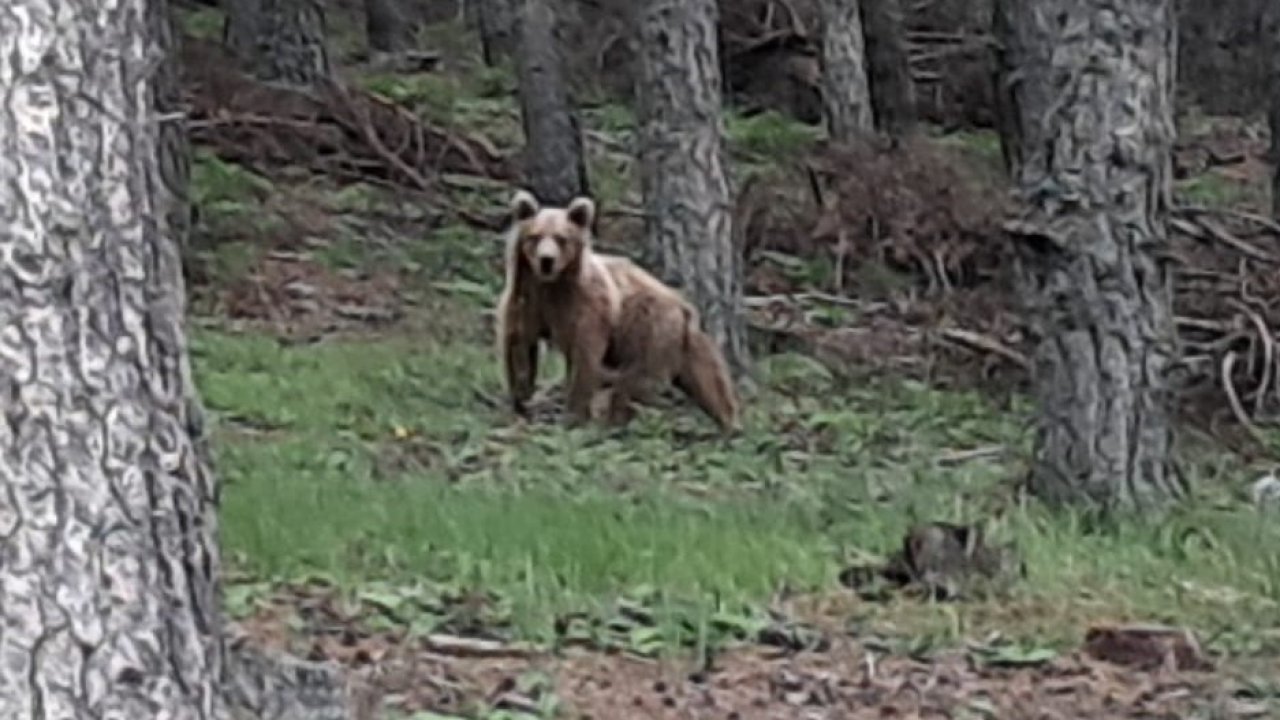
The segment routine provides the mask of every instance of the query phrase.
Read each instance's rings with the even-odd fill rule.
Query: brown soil
[[[358,650],[313,651],[311,657],[338,659],[374,682],[390,709],[470,714],[482,707],[533,710],[546,693],[552,693],[564,717],[627,720],[813,718],[942,718],[977,717],[1057,719],[1094,718],[1183,718],[1213,710],[1219,718],[1265,717],[1267,706],[1233,694],[1231,682],[1209,673],[1129,670],[1075,654],[1040,667],[1008,669],[981,666],[963,652],[948,653],[928,661],[885,656],[853,641],[841,641],[825,652],[785,655],[752,648],[732,651],[716,659],[712,669],[700,672],[685,665],[574,649],[560,655],[519,658],[461,658],[434,653],[416,643],[400,644],[367,639]],[[521,688],[523,681],[539,675],[548,681],[543,688]]]
[[[961,718],[1042,719],[1110,718],[1269,717],[1266,703],[1250,698],[1239,681],[1224,671],[1212,672],[1203,658],[1159,651],[1135,654],[1130,642],[1124,666],[1094,658],[1108,656],[1091,643],[1084,649],[1041,664],[1013,667],[983,663],[979,652],[956,650],[916,659],[888,652],[872,643],[837,635],[819,651],[797,653],[748,645],[719,654],[710,667],[697,667],[690,661],[660,661],[570,647],[558,654],[535,652],[502,642],[446,636],[407,637],[402,631],[371,631],[360,626],[329,594],[303,595],[285,603],[280,597],[245,622],[245,629],[264,646],[343,665],[381,692],[386,708],[403,712],[430,711],[472,718],[488,707],[535,712],[553,702],[560,717],[618,720],[755,719]],[[288,622],[295,614],[324,622]]]

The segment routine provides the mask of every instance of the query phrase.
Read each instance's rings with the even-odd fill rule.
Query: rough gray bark
[[[224,27],[224,42],[259,80],[297,87],[310,87],[329,78],[332,72],[325,40],[325,16],[322,2],[318,0],[224,0],[226,19]]]
[[[1007,3],[1006,77],[1011,79],[1012,136],[1005,139],[1017,148],[1016,179],[1025,215],[1007,227],[1019,251],[1017,274],[1036,341],[1033,388],[1038,404],[1034,461],[1029,480],[1031,491],[1052,502],[1079,502],[1104,509],[1152,507],[1184,494],[1185,486],[1172,460],[1171,393],[1167,375],[1177,352],[1171,316],[1171,276],[1165,260],[1171,148],[1174,140],[1173,75],[1176,36],[1172,0],[1044,0]]]
[[[200,406],[192,381],[183,327],[184,299],[177,235],[185,231],[186,140],[182,125],[169,113],[177,102],[176,73],[164,57],[172,36],[165,3],[152,0],[13,0],[0,9],[0,85],[7,90],[0,108],[0,256],[0,327],[0,384],[6,395],[0,432],[0,599],[0,718],[126,718],[219,719],[257,707],[255,718],[349,718],[357,696],[338,674],[325,666],[286,664],[242,646],[226,644],[219,604],[215,479],[204,460]]]
[[[364,0],[364,8],[366,23],[366,34],[369,47],[372,51],[386,53],[398,53],[410,49],[413,43],[413,28],[405,16],[399,0]]]
[[[742,315],[741,258],[731,227],[731,194],[723,163],[722,85],[717,46],[717,8],[715,0],[643,0],[637,3],[636,26],[640,67],[637,89],[640,121],[640,172],[646,212],[646,228],[650,247],[667,280],[678,284],[701,312],[704,328],[721,346],[733,372],[742,373],[748,365],[745,325]]]
[[[473,9],[473,17],[481,39],[483,59],[486,65],[495,66],[503,59],[514,55],[518,41],[516,24],[519,5],[523,0],[468,0],[468,6]]]
[[[825,116],[830,137],[837,142],[847,143],[874,131],[874,119],[866,66],[866,53],[859,0],[820,0],[823,32],[822,51],[822,86]]]
[[[909,132],[915,127],[917,116],[914,85],[911,74],[905,38],[904,19],[899,0],[860,0],[861,6],[871,98],[877,126],[881,131],[893,136],[900,136]]]
[[[557,9],[551,0],[525,0],[518,22],[520,43],[517,55],[518,82],[525,140],[524,154],[526,181],[539,199],[546,203],[565,206],[575,197],[588,194],[589,188],[579,118],[570,96],[558,30]]]

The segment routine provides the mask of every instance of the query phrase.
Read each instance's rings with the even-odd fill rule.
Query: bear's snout
[[[550,280],[557,271],[557,265],[560,258],[560,248],[555,240],[547,236],[538,241],[534,254],[536,261],[536,270],[543,279]]]

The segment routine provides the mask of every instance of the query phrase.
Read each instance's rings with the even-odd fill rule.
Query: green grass
[[[1104,527],[1018,501],[1010,487],[1026,468],[1029,408],[1021,399],[1005,407],[975,393],[945,392],[903,381],[854,382],[796,355],[760,359],[760,393],[747,399],[746,432],[726,442],[689,406],[645,412],[627,431],[520,425],[507,413],[486,315],[500,286],[497,238],[444,218],[408,217],[402,202],[371,186],[351,185],[314,200],[334,229],[311,255],[334,271],[398,268],[414,301],[402,330],[309,345],[285,345],[268,336],[203,330],[194,333],[192,351],[199,389],[211,415],[222,495],[220,541],[234,571],[227,602],[243,611],[255,594],[320,576],[367,604],[433,604],[438,596],[486,590],[500,599],[483,621],[522,636],[549,640],[554,621],[581,612],[634,648],[710,645],[728,627],[756,624],[784,587],[798,616],[894,637],[915,650],[999,633],[1032,646],[1072,643],[1092,621],[1138,619],[1187,624],[1201,631],[1212,649],[1240,653],[1280,653],[1280,558],[1280,523],[1254,512],[1226,488],[1241,488],[1254,474],[1232,457],[1193,447],[1189,469],[1203,492],[1187,509],[1157,523],[1128,520]],[[997,539],[1017,542],[1031,576],[1007,597],[944,605],[901,599],[882,604],[858,601],[835,582],[845,564],[895,550],[912,523],[929,520],[987,524]],[[446,23],[422,34],[456,64],[451,73],[367,77],[363,82],[435,122],[484,134],[502,147],[517,145],[520,133],[508,69],[481,68],[471,39]],[[207,154],[197,154],[192,185],[220,279],[242,276],[282,213],[259,208],[291,191]],[[812,148],[821,131],[772,113],[726,117],[727,140],[738,172],[766,172]],[[622,202],[634,188],[633,170],[609,151],[592,153],[593,184],[605,204]],[[509,188],[445,177],[450,205],[482,214],[505,203]],[[587,125],[625,144],[636,123],[626,107],[606,104],[585,113]],[[990,133],[959,133],[940,139],[999,173],[999,150]],[[626,602],[654,610],[659,630],[618,622]],[[991,446],[1005,451],[956,464],[941,461],[949,452]],[[447,612],[437,609],[381,621],[430,625]],[[820,263],[798,266],[806,282],[821,283],[827,270]],[[421,230],[382,226],[366,219],[398,216]],[[207,34],[212,17],[189,15],[188,28]],[[545,365],[543,382],[559,377],[561,363],[554,358]]]
[[[1266,188],[1227,177],[1218,172],[1212,170],[1175,182],[1175,195],[1181,203],[1218,208],[1238,207],[1246,204],[1255,207],[1266,207]]]
[[[818,127],[799,122],[775,111],[770,110],[745,117],[735,112],[726,112],[726,141],[730,152],[746,161],[768,161],[779,162],[800,157],[814,146],[822,133]]]
[[[1074,641],[1087,623],[1101,619],[1157,619],[1190,624],[1214,636],[1214,647],[1236,651],[1279,650],[1280,561],[1256,549],[1276,546],[1280,527],[1232,502],[1206,503],[1155,526],[1132,522],[1098,530],[1074,518],[1014,504],[1004,488],[1026,452],[1025,407],[996,408],[978,395],[940,392],[907,382],[848,387],[804,361],[778,357],[764,364],[763,391],[750,404],[747,433],[728,442],[716,439],[707,422],[686,409],[646,412],[629,432],[515,426],[505,412],[479,403],[477,394],[501,397],[495,361],[485,344],[415,337],[285,347],[268,338],[204,332],[193,347],[201,391],[215,419],[220,474],[226,482],[221,519],[224,546],[236,566],[259,578],[285,581],[321,573],[354,592],[375,582],[397,587],[428,583],[490,589],[503,598],[522,634],[546,639],[553,618],[578,610],[602,617],[617,598],[642,594],[704,618],[724,607],[761,607],[781,587],[838,598],[841,621],[927,642],[951,642],[997,630],[1048,644]],[[1019,542],[1032,577],[1010,599],[948,606],[897,600],[885,606],[858,602],[837,589],[834,579],[845,559],[890,551],[911,522],[922,520],[985,521],[999,515],[992,532]],[[936,460],[945,450],[1006,445],[1012,458],[943,465]],[[1240,470],[1229,463],[1192,468],[1201,478],[1240,480]]]

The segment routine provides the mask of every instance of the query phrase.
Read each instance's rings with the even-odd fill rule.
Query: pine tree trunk
[[[1007,4],[1006,77],[1015,78],[1009,94],[1017,136],[1005,139],[1016,146],[1020,161],[1016,176],[1026,215],[1008,227],[1019,251],[1018,275],[1035,339],[1034,391],[1038,404],[1036,452],[1028,486],[1050,502],[1079,502],[1106,509],[1152,507],[1186,492],[1172,459],[1171,393],[1167,375],[1177,352],[1171,314],[1171,276],[1165,260],[1171,148],[1174,140],[1173,79],[1176,35],[1172,0],[1117,0],[1105,3],[1070,0]]]
[[[412,25],[408,23],[398,0],[364,0],[367,42],[372,51],[382,53],[400,53],[412,48]]]
[[[0,34],[12,40],[0,58],[0,85],[7,89],[0,116],[0,253],[11,261],[0,265],[0,325],[13,330],[0,339],[0,383],[7,395],[0,432],[0,477],[5,478],[0,520],[0,717],[84,720],[115,718],[346,720],[377,706],[330,667],[269,656],[228,638],[219,607],[215,479],[206,462],[200,403],[192,382],[184,332],[184,291],[180,272],[179,237],[187,229],[185,128],[173,113],[179,96],[172,62],[160,62],[172,39],[167,4],[153,0],[13,0],[0,18]]]
[[[875,130],[870,90],[866,70],[866,55],[859,0],[821,0],[823,34],[822,53],[822,83],[824,106],[829,135],[836,142],[849,143]]]
[[[748,361],[741,298],[741,258],[731,228],[731,194],[722,159],[722,84],[717,45],[717,8],[715,0],[641,0],[636,25],[640,58],[639,95],[641,174],[649,244],[665,278],[681,287],[702,314],[703,328],[719,342],[731,367],[738,374],[746,369]]]
[[[1005,172],[1011,179],[1022,164],[1018,139],[1023,134],[1018,124],[1019,118],[1013,95],[1013,80],[1016,76],[1016,60],[1027,54],[1027,50],[1016,45],[1022,39],[1012,31],[1013,13],[1018,0],[993,0],[991,20],[992,33],[995,40],[991,60],[995,128],[1001,139],[1000,143]]]
[[[512,56],[516,50],[518,39],[516,26],[518,13],[522,0],[469,0],[469,5],[474,8],[474,19],[477,24],[481,40],[483,61],[489,66],[496,66],[505,58]]]
[[[899,0],[860,0],[864,32],[871,98],[877,126],[882,132],[895,137],[908,133],[914,128],[917,118],[914,84],[911,74],[905,37],[904,18]]]
[[[575,197],[588,194],[588,183],[579,118],[570,98],[557,25],[559,20],[552,0],[525,0],[519,19],[518,82],[525,138],[525,165],[527,182],[543,203],[566,205]]]
[[[0,32],[13,41],[0,57],[0,82],[8,91],[0,122],[0,252],[12,261],[0,265],[0,325],[7,328],[0,377],[6,392],[0,462],[7,500],[0,504],[0,657],[0,718],[217,718],[222,659],[217,601],[213,479],[193,446],[186,391],[192,386],[183,336],[183,307],[178,250],[167,211],[152,93],[136,86],[150,71],[151,4],[148,0],[15,0],[21,12],[5,12]]]
[[[321,0],[224,0],[227,18],[224,28],[224,44],[238,56],[258,79],[301,88],[311,87],[330,78],[332,73],[325,41],[325,16]]]
[[[1271,195],[1271,208],[1273,217],[1280,220],[1280,3],[1270,2],[1262,11],[1264,37],[1267,44],[1266,56],[1267,60],[1267,84],[1269,88],[1267,113],[1270,136],[1269,158],[1272,166]]]

